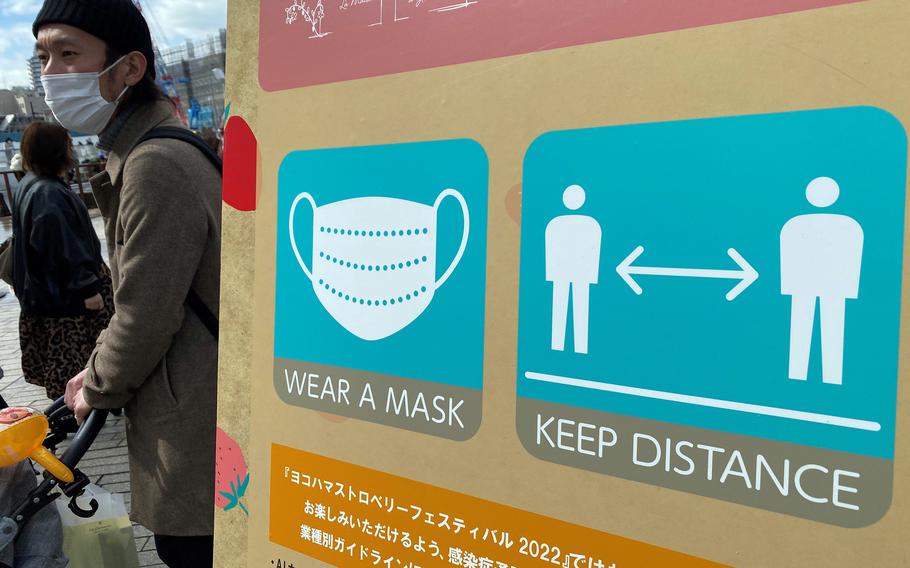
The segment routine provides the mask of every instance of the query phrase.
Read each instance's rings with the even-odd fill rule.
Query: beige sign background
[[[859,3],[405,73],[276,92],[264,92],[258,83],[259,4],[232,0],[229,7],[229,94],[233,115],[246,119],[259,142],[259,181],[256,212],[240,212],[225,206],[224,262],[219,426],[243,448],[252,480],[245,496],[249,517],[237,509],[217,512],[217,566],[227,568],[268,567],[280,560],[299,566],[322,564],[269,541],[270,452],[273,443],[283,445],[729,565],[746,568],[774,566],[905,566],[910,553],[905,531],[910,524],[910,447],[906,439],[910,409],[905,387],[908,347],[905,325],[901,332],[900,386],[892,506],[881,520],[865,528],[842,528],[545,462],[528,455],[516,433],[516,356],[520,187],[524,152],[538,135],[552,130],[863,105],[885,108],[907,126],[910,118],[910,4],[904,0],[871,0]],[[278,167],[290,151],[471,137],[483,146],[489,158],[488,247],[482,426],[473,438],[460,442],[351,419],[338,418],[282,403],[273,386],[276,239]],[[287,65],[306,66],[306,61],[288,57]]]

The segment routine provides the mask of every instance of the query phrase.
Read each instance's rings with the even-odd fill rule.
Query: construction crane
[[[146,19],[150,29],[155,59],[156,83],[169,98],[174,101],[180,120],[186,125],[188,121],[179,93],[176,88],[174,80],[166,65],[159,49],[160,40],[167,42],[167,38],[163,30],[157,20],[151,8],[144,6],[142,0],[133,0],[133,2]]]

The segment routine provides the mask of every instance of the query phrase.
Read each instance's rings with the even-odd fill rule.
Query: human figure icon
[[[553,283],[552,328],[551,349],[564,352],[569,302],[571,296],[573,315],[574,351],[580,354],[588,354],[589,300],[590,286],[598,284],[598,280],[602,233],[599,223],[593,217],[577,214],[565,214],[550,220],[545,232],[546,280]],[[577,211],[584,205],[587,196],[580,185],[572,185],[564,190],[562,202],[569,211]]]
[[[816,306],[820,305],[820,316],[823,383],[842,385],[846,299],[858,299],[864,235],[861,225],[851,217],[837,214],[817,213],[794,217],[785,224],[780,235],[781,257],[781,294],[791,296],[789,379],[807,380],[811,349]],[[834,204],[839,197],[840,189],[836,181],[827,177],[818,177],[807,185],[806,196],[810,204],[818,208],[825,208]]]

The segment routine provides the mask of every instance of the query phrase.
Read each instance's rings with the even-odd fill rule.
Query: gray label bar
[[[283,401],[292,405],[459,441],[470,439],[478,431],[482,417],[482,391],[438,383],[362,371],[341,367],[276,358],[273,375],[276,392]]]
[[[856,528],[871,525],[882,518],[890,507],[892,493],[893,461],[889,460],[609,413],[523,398],[518,398],[517,429],[522,443],[531,454],[540,459],[574,467],[845,527]]]

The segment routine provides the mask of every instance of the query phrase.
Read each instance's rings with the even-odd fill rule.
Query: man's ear
[[[130,87],[134,86],[140,82],[146,74],[148,63],[145,57],[141,52],[133,51],[126,55],[122,63],[126,70],[124,77],[124,82]]]

